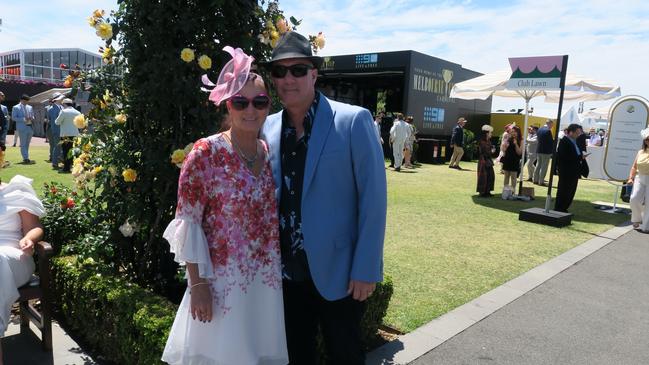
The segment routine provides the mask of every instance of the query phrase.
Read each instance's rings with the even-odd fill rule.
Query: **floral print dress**
[[[220,364],[288,364],[284,326],[277,208],[270,165],[268,157],[258,177],[253,175],[222,135],[222,133],[197,141],[185,160],[180,174],[176,215],[164,233],[177,263],[197,263],[200,277],[208,279],[213,298],[213,317],[211,322],[205,323],[193,319],[190,312],[190,293],[188,288],[180,305],[165,348],[162,360],[172,364],[195,365]]]

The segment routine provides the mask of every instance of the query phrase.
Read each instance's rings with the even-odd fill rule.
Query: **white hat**
[[[482,126],[482,131],[487,132],[493,132],[493,127],[490,125],[486,124]]]
[[[66,104],[73,105],[74,103],[71,99],[67,98],[65,98],[64,100],[63,98],[62,104]]]
[[[643,129],[640,133],[643,140],[647,139],[648,137],[649,139],[649,128],[644,128],[646,129]]]

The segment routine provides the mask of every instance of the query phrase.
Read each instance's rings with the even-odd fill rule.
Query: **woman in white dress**
[[[9,323],[11,307],[19,297],[17,288],[27,283],[34,271],[34,261],[32,257],[35,243],[39,242],[43,236],[43,229],[39,219],[45,214],[44,208],[31,185],[32,180],[17,174],[8,184],[0,184],[0,337],[4,335]],[[2,349],[0,344],[0,365],[3,365],[2,354]]]
[[[186,158],[180,173],[176,216],[164,233],[176,261],[187,266],[188,287],[180,305],[161,360],[170,364],[195,365],[283,365],[288,363],[284,326],[277,206],[267,147],[257,136],[269,110],[270,100],[265,84],[259,75],[249,71],[253,59],[238,49],[226,48],[233,58],[222,70],[216,86],[204,78],[206,85],[215,86],[209,97],[217,105],[226,102],[231,127],[224,132],[198,140]]]

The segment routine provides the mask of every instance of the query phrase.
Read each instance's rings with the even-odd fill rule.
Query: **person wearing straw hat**
[[[74,119],[81,114],[80,112],[73,107],[74,103],[72,99],[66,98],[62,100],[63,109],[60,112],[58,117],[55,119],[54,123],[60,127],[60,135],[63,165],[62,169],[59,171],[62,173],[70,173],[73,159],[69,152],[73,146],[74,138],[79,135],[79,128],[74,124]]]
[[[310,43],[304,36],[292,31],[283,35],[265,66],[269,69],[275,88],[284,108],[278,113],[269,116],[262,130],[262,136],[269,144],[280,214],[280,245],[282,250],[283,282],[287,342],[290,364],[317,364],[317,328],[321,329],[329,364],[365,364],[360,324],[365,308],[365,302],[383,276],[383,245],[386,219],[387,193],[383,153],[377,140],[371,113],[363,108],[330,100],[314,88],[322,58],[313,55]]]
[[[227,46],[223,49],[233,57],[222,69],[215,85],[204,75],[203,83],[213,88],[208,99],[218,106],[224,104],[227,110],[230,127],[226,131],[198,140],[183,162],[178,182],[178,201],[175,218],[166,228],[163,237],[168,241],[175,260],[187,267],[187,287],[168,337],[162,360],[170,364],[269,365],[283,365],[288,363],[283,314],[282,286],[277,207],[275,197],[275,187],[266,144],[258,138],[259,131],[269,112],[270,104],[267,87],[261,76],[251,71],[252,58],[241,50]]]
[[[630,198],[630,203],[632,214],[631,220],[634,228],[639,230],[645,233],[649,233],[649,128],[646,128],[641,131],[642,143],[642,147],[637,154],[631,169],[627,183],[633,185],[632,192]]]

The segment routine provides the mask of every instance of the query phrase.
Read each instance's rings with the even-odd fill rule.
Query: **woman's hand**
[[[202,322],[211,322],[212,318],[212,305],[213,303],[209,284],[206,281],[201,283],[198,283],[190,289],[190,310],[193,320],[197,319]]]
[[[31,257],[34,253],[34,242],[30,239],[26,237],[23,237],[19,242],[20,247],[23,252]]]
[[[630,178],[627,180],[627,183],[628,185],[632,185],[634,181],[634,179]]]

